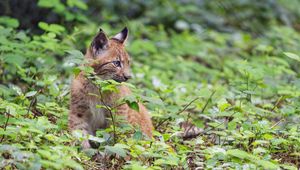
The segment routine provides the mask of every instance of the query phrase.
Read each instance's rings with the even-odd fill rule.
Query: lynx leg
[[[139,112],[130,108],[129,107],[127,104],[122,105],[117,108],[117,114],[126,116],[129,123],[133,125],[139,125],[141,129],[141,131],[145,134],[150,138],[152,138],[152,132],[153,128],[152,124],[151,119],[146,109],[143,104],[139,103]]]
[[[86,113],[85,114],[79,113],[75,111],[71,111],[69,115],[69,129],[72,131],[77,130],[81,130],[84,136],[87,137],[87,135],[93,135],[93,132],[89,125],[88,120]],[[82,142],[82,148],[84,149],[91,148],[91,146],[88,139]]]

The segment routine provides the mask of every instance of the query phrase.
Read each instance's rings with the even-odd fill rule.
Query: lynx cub
[[[85,134],[95,135],[95,131],[100,128],[104,128],[108,126],[109,111],[103,108],[96,108],[96,105],[104,104],[100,101],[104,101],[106,105],[112,106],[116,105],[117,100],[131,93],[129,88],[123,85],[119,86],[119,93],[113,93],[113,92],[103,95],[102,100],[90,94],[94,94],[99,95],[98,88],[89,80],[85,77],[82,71],[73,81],[71,87],[71,98],[69,118],[69,128],[71,131],[76,130],[81,130]],[[120,33],[109,39],[101,29],[94,38],[90,46],[87,50],[85,57],[91,67],[94,68],[94,71],[101,79],[105,80],[112,79],[119,82],[127,81],[130,77],[130,58],[125,49],[124,44],[128,35],[128,29],[124,28]],[[140,127],[143,133],[150,137],[152,136],[152,132],[153,126],[149,115],[145,107],[139,102],[139,112],[132,109],[126,104],[118,106],[116,114],[124,115],[129,123]],[[89,141],[85,141],[81,144],[83,148],[87,148],[91,147]]]

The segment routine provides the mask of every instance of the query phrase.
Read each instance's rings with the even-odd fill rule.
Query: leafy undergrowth
[[[135,86],[134,93],[149,109],[155,127],[154,140],[145,139],[137,128],[125,126],[117,127],[115,144],[110,137],[112,127],[97,132],[97,137],[89,138],[99,144],[99,148],[82,151],[79,142],[82,138],[79,133],[72,134],[67,131],[67,124],[70,84],[72,78],[80,68],[76,66],[82,62],[83,54],[75,48],[74,44],[81,38],[88,44],[92,35],[97,29],[94,24],[77,27],[69,36],[63,26],[52,24],[39,24],[45,32],[41,35],[31,35],[24,31],[17,31],[18,22],[12,19],[0,27],[0,118],[1,125],[0,134],[0,167],[6,169],[105,169],[169,169],[174,168],[183,169],[200,167],[209,169],[213,168],[230,169],[297,169],[300,165],[300,134],[299,129],[300,111],[299,50],[300,34],[292,29],[284,26],[274,26],[258,38],[243,32],[236,32],[231,34],[221,33],[211,30],[206,30],[202,33],[166,31],[162,26],[152,27],[143,26],[134,21],[127,22],[131,33],[127,48],[133,59],[132,69],[134,77],[129,83]],[[182,130],[179,123],[189,121],[204,131],[195,138],[183,139],[178,135]],[[118,31],[105,24],[104,28],[110,35]]]

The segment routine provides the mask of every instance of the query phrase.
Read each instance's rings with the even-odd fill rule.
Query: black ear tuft
[[[127,39],[128,35],[128,31],[129,32],[127,27],[125,27],[121,32],[115,35],[112,39],[114,39],[120,42],[120,43],[124,43]]]
[[[98,55],[101,51],[106,49],[108,45],[108,39],[107,37],[101,28],[100,28],[99,32],[93,40],[91,44],[91,45],[94,55]]]

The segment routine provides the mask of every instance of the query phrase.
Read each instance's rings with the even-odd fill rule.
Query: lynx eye
[[[113,61],[112,63],[117,67],[121,67],[121,62],[119,61]]]

